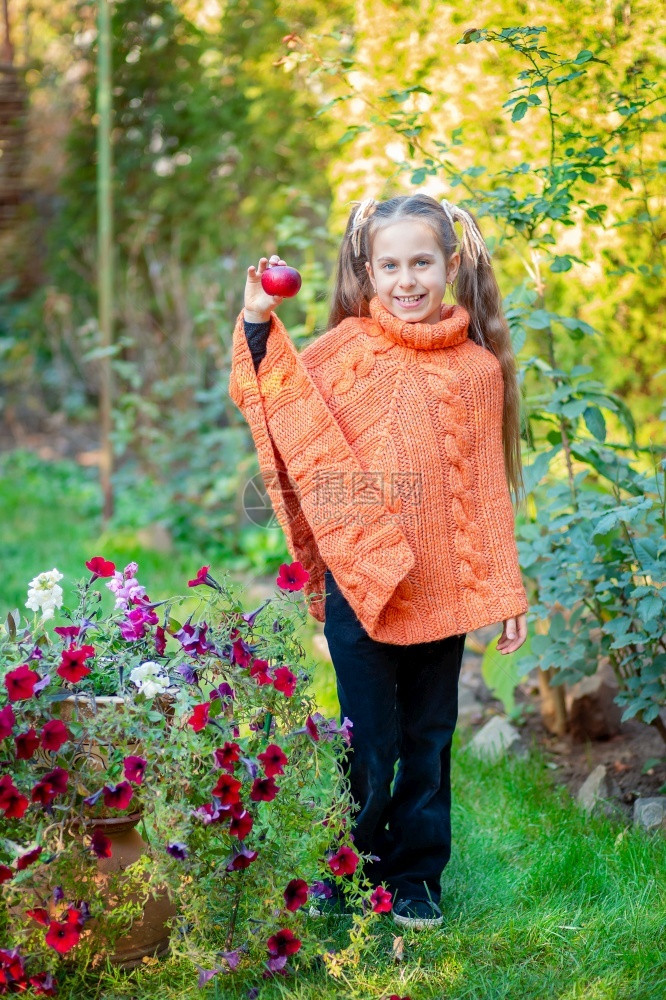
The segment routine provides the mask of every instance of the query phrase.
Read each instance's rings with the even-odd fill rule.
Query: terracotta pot
[[[105,951],[102,940],[97,954],[124,968],[132,968],[140,963],[145,956],[162,956],[169,950],[169,931],[165,923],[177,912],[164,889],[148,897],[141,917],[135,920],[127,934],[116,941],[112,955]],[[123,871],[147,853],[147,845],[136,829],[142,814],[140,810],[124,816],[115,812],[111,814],[87,818],[82,823],[75,823],[72,828],[73,833],[85,831],[89,836],[96,828],[111,840],[111,857],[96,859],[97,875],[93,878],[104,899],[108,897],[105,891],[110,875]],[[99,712],[114,711],[123,713],[125,699],[113,696],[99,696],[94,699],[82,696],[72,696],[58,703],[58,713],[65,722],[75,719],[82,723]],[[103,771],[107,768],[110,745],[83,739],[80,744],[80,753],[71,761],[75,768],[77,760],[84,761],[95,770]],[[141,754],[141,742],[127,743],[127,753]],[[137,894],[129,894],[128,900],[136,900]],[[94,933],[94,921],[90,921],[90,930]]]
[[[148,897],[141,917],[135,920],[127,934],[116,940],[113,953],[105,956],[113,963],[123,968],[132,968],[141,963],[145,956],[162,956],[168,952],[170,933],[166,922],[175,915],[176,909],[169,900],[167,892],[163,890]],[[95,828],[111,839],[111,857],[97,859],[98,875],[94,878],[104,897],[110,874],[124,871],[146,853],[147,846],[136,828],[141,818],[141,813],[137,812],[126,816],[91,819],[88,824],[89,833]],[[132,901],[137,898],[136,894],[129,894],[125,899]],[[92,921],[90,930],[95,930]]]

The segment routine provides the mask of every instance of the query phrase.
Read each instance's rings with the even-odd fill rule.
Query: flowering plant
[[[32,580],[27,605],[35,613],[31,621],[12,611],[0,632],[0,750],[0,889],[8,905],[10,950],[0,953],[0,993],[31,987],[37,994],[54,995],[61,956],[87,963],[108,952],[139,925],[145,902],[160,893],[171,900],[171,952],[189,957],[198,966],[200,986],[219,974],[266,977],[288,975],[293,967],[321,956],[333,973],[358,956],[374,915],[391,909],[387,892],[363,879],[363,864],[349,831],[352,802],[339,760],[352,739],[351,723],[325,719],[315,709],[298,634],[307,610],[298,596],[308,576],[299,562],[281,566],[275,594],[254,611],[244,613],[229,581],[218,582],[206,565],[189,582],[189,594],[152,602],[137,578],[138,567],[132,562],[121,572],[110,562],[98,556],[86,563],[91,577],[77,585],[74,609],[65,608],[57,569]],[[306,912],[313,897],[327,895],[334,883],[344,884],[348,899],[359,904],[349,947],[337,953],[324,952]],[[124,820],[142,824],[143,854],[122,872],[113,872],[114,843],[107,824]],[[101,581],[113,593],[114,607],[105,611]],[[100,881],[103,865],[111,865],[111,875]]]

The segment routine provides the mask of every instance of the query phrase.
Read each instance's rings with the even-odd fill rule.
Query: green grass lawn
[[[564,790],[553,784],[552,775],[539,755],[487,766],[464,755],[465,732],[456,733],[454,762],[453,855],[443,879],[444,928],[403,935],[403,960],[396,961],[394,947],[399,932],[388,916],[380,918],[362,963],[335,981],[321,968],[300,969],[291,980],[257,981],[260,1000],[376,1000],[393,994],[418,1000],[661,1000],[666,997],[666,839],[651,837],[611,820],[586,818]],[[43,465],[4,461],[0,483],[1,548],[0,610],[24,605],[28,581],[37,573],[55,566],[72,580],[82,576],[84,560],[97,553],[120,562],[134,558],[152,597],[184,592],[186,579],[207,559],[204,552],[157,553],[139,545],[133,536],[103,536],[100,531],[99,496],[94,476],[67,463]],[[130,973],[99,969],[81,979],[75,973],[61,975],[60,997],[111,1000],[205,997],[244,1000],[253,982],[220,975],[199,991],[192,965],[167,958]],[[315,687],[322,710],[334,715],[336,708],[331,666],[320,664],[315,673]],[[318,925],[330,948],[345,945],[346,918],[329,918]]]

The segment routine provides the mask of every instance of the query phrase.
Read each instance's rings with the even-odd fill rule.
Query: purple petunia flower
[[[198,684],[198,678],[196,673],[188,664],[181,664],[176,668],[176,672],[182,675],[187,684]]]
[[[179,860],[184,860],[188,855],[187,845],[180,842],[172,842],[167,845],[166,850],[169,855]]]
[[[251,612],[243,613],[242,617],[248,625],[253,626],[256,617],[264,607],[271,603],[272,598],[269,598],[261,604],[258,608]]]

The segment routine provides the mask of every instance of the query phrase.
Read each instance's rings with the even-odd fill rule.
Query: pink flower
[[[61,720],[55,719],[49,721],[43,726],[40,738],[42,748],[48,751],[57,752],[65,742],[71,739],[71,734],[67,728]]]
[[[29,668],[27,664],[23,664],[14,670],[5,675],[4,682],[7,689],[10,701],[13,702],[30,698],[33,694],[35,686],[40,680],[39,674]]]
[[[0,712],[0,741],[11,735],[14,726],[16,722],[16,718],[11,705],[7,704]]]
[[[256,778],[253,783],[252,789],[249,797],[254,801],[264,801],[269,802],[273,800],[280,788],[277,786],[273,777],[266,777],[264,778]]]
[[[71,683],[76,683],[86,676],[91,673],[91,669],[83,662],[95,654],[95,650],[93,646],[87,645],[77,648],[72,644],[68,648],[63,650],[61,654],[61,661],[56,673],[65,680]]]
[[[61,637],[72,640],[78,637],[81,630],[80,626],[73,625],[71,626],[56,626],[53,631]]]
[[[283,766],[288,763],[288,758],[277,744],[269,744],[263,752],[257,755],[257,759],[262,762],[266,776],[271,777],[277,774],[284,774]]]
[[[49,925],[49,915],[47,910],[42,907],[37,907],[35,908],[26,910],[26,915],[44,927]]]
[[[19,734],[15,736],[16,758],[19,760],[26,760],[31,759],[37,748],[40,741],[34,728],[30,728],[28,731]]]
[[[131,562],[125,568],[123,572],[116,571],[113,576],[105,586],[114,593],[116,598],[115,604],[115,608],[126,610],[130,601],[145,595],[145,587],[139,584],[135,577],[138,567],[135,562]]]
[[[286,908],[291,911],[296,911],[306,903],[308,895],[308,884],[302,879],[292,879],[288,884],[284,891],[284,896]]]
[[[195,705],[192,714],[188,719],[188,724],[192,727],[195,732],[199,732],[207,725],[209,718],[209,714],[211,701]]]
[[[105,784],[103,791],[103,797],[104,803],[107,808],[113,808],[119,810],[123,810],[127,808],[133,796],[133,791],[128,781],[123,781],[112,787]]]
[[[119,624],[120,631],[124,639],[128,641],[135,641],[143,638],[147,633],[149,625],[157,624],[159,619],[156,613],[151,609],[146,610],[141,608],[136,608],[127,612],[125,620]]]
[[[184,624],[181,629],[174,633],[174,637],[180,642],[184,650],[191,656],[197,657],[214,649],[214,645],[206,641],[206,633],[208,629],[208,624],[203,622],[195,626],[189,623]]]
[[[318,729],[311,716],[308,714],[305,725],[306,730],[313,740],[313,741],[318,742],[320,738]]]
[[[104,834],[99,828],[94,828],[91,839],[90,848],[97,858],[108,858],[112,856],[112,842],[109,837]]]
[[[270,938],[268,939],[267,946],[270,956],[287,956],[295,954],[301,948],[301,941],[295,936],[291,930],[283,928]]]
[[[297,679],[288,667],[283,666],[277,668],[274,673],[274,680],[273,682],[275,689],[284,693],[286,697],[291,697],[295,691]]]
[[[276,579],[276,584],[283,589],[294,592],[302,589],[305,583],[309,580],[310,576],[309,572],[305,570],[299,561],[295,561],[290,564],[282,564],[279,569],[278,575]]]
[[[0,863],[0,885],[9,880],[13,877],[13,873],[12,869],[5,865]]]
[[[216,765],[230,773],[233,772],[234,764],[240,759],[240,748],[237,743],[227,741],[222,748],[219,748],[214,751],[214,757]]]
[[[373,912],[380,913],[387,913],[391,911],[392,907],[392,894],[381,886],[379,886],[371,893],[370,900]]]
[[[142,784],[147,764],[147,760],[139,756],[130,755],[124,759],[124,770],[125,778],[131,782],[138,785]]]
[[[116,570],[115,565],[113,562],[106,560],[100,556],[96,556],[85,563],[86,567],[93,573],[95,577],[106,578],[113,576]]]
[[[328,864],[334,875],[341,876],[354,873],[359,862],[359,857],[351,848],[343,846],[334,854],[328,858]]]
[[[248,643],[240,636],[233,642],[230,658],[230,664],[236,664],[243,668],[247,666],[252,659],[252,650]]]

